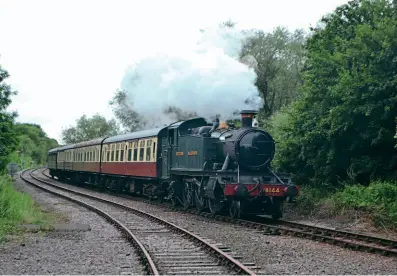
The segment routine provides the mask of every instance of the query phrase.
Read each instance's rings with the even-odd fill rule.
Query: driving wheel
[[[235,219],[239,219],[241,216],[241,201],[239,200],[232,200],[232,201],[229,206],[229,213],[231,217]]]
[[[183,206],[184,210],[186,210],[190,208],[190,207],[193,203],[193,191],[189,186],[187,183],[185,183],[183,191]]]

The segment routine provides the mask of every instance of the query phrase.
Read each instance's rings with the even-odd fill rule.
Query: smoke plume
[[[126,91],[128,104],[131,107],[148,121],[146,127],[162,126],[176,120],[165,111],[171,106],[182,111],[204,117],[208,119],[218,114],[224,119],[233,117],[233,113],[238,110],[250,108],[258,108],[261,101],[255,84],[256,74],[252,68],[256,65],[250,56],[239,61],[239,54],[245,39],[244,35],[233,28],[221,26],[199,32],[199,39],[195,45],[176,55],[163,53],[148,57],[127,69],[120,87]]]

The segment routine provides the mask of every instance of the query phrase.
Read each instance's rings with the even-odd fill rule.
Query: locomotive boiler
[[[165,127],[140,131],[109,137],[99,138],[50,150],[48,154],[48,167],[52,176],[76,184],[94,185],[119,192],[146,195],[153,199],[170,201],[175,205],[182,205],[184,209],[195,208],[201,211],[208,209],[213,214],[229,212],[230,216],[237,218],[244,214],[267,214],[276,219],[282,217],[284,201],[293,201],[299,194],[299,187],[292,184],[290,176],[286,174],[277,174],[270,168],[275,152],[275,142],[270,134],[263,129],[253,126],[253,121],[256,111],[244,110],[241,114],[241,127],[237,128],[230,124],[226,125],[218,120],[210,124],[203,118],[197,118],[176,122]]]

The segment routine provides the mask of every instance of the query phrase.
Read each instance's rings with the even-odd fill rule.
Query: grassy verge
[[[37,224],[46,228],[51,219],[46,213],[42,212],[29,195],[20,192],[15,189],[12,183],[12,179],[8,176],[0,173],[0,242],[4,240],[6,234],[9,233],[15,232],[18,224]]]
[[[358,214],[369,219],[373,226],[397,230],[397,183],[393,182],[385,182],[377,181],[370,184],[368,187],[356,185],[352,186],[347,186],[343,189],[337,192],[331,193],[326,193],[316,188],[302,187],[301,196],[293,210],[296,214],[326,218],[336,217],[341,215]]]

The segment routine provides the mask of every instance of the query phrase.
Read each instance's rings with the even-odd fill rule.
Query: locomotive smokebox
[[[241,116],[241,127],[244,128],[252,128],[252,125],[253,119],[256,114],[258,114],[258,111],[252,110],[243,110],[240,112]]]

